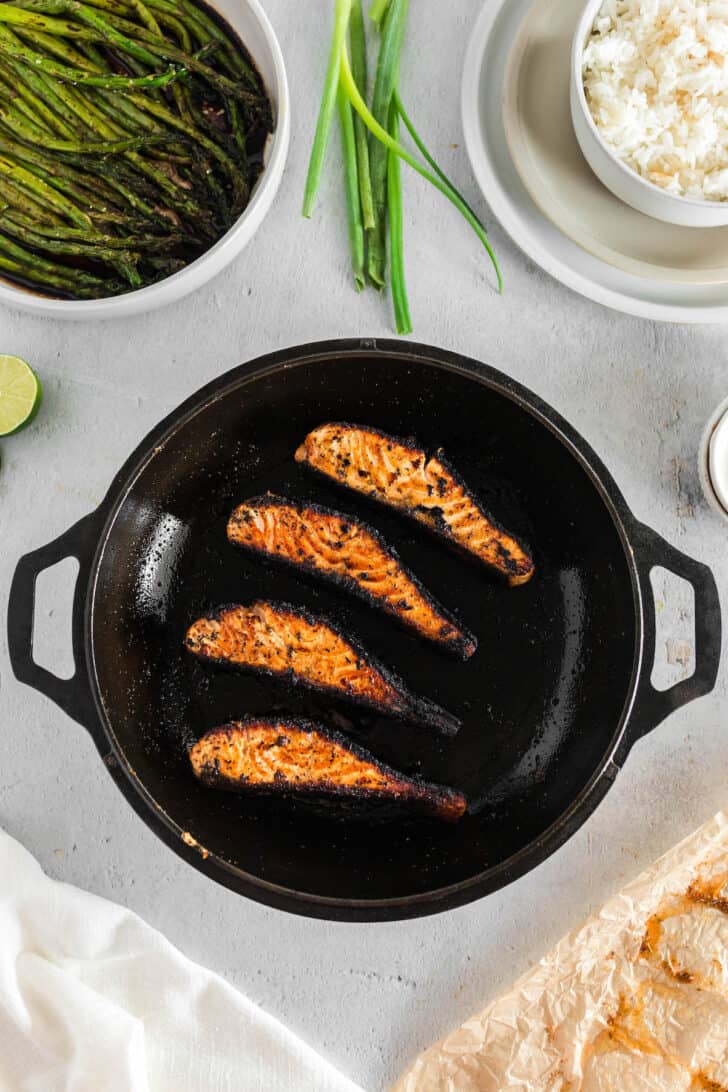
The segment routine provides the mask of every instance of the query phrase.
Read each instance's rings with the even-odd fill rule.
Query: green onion
[[[391,0],[384,25],[377,66],[371,112],[383,131],[388,127],[392,96],[398,80],[400,58],[410,0]],[[381,287],[385,286],[387,218],[387,180],[388,148],[376,139],[370,147],[370,168],[375,225],[368,235],[368,273],[373,283]]]
[[[390,5],[390,0],[374,0],[369,15],[370,19],[379,26],[381,26]]]
[[[332,41],[304,193],[303,216],[310,217],[320,183],[334,108],[338,108],[341,133],[350,248],[356,291],[362,291],[368,280],[377,289],[385,287],[389,243],[393,307],[397,333],[409,334],[412,330],[405,276],[401,160],[407,164],[448,199],[474,231],[488,255],[496,275],[498,291],[502,293],[502,275],[483,223],[430,153],[404,107],[399,90],[399,71],[410,0],[375,0],[369,15],[382,31],[371,105],[367,105],[368,77],[366,38],[361,0],[336,0]],[[400,121],[404,125],[421,159],[400,142]],[[22,0],[26,3],[63,3],[69,0]],[[92,0],[104,6],[125,0]],[[163,4],[168,0],[146,0],[150,5]]]
[[[360,117],[355,115],[354,120],[361,209],[364,228],[369,232],[375,225],[370,167],[368,132]],[[350,21],[350,40],[352,72],[357,86],[363,89],[365,94],[368,84],[368,72],[365,28],[362,7],[362,0],[353,0]]]
[[[412,333],[412,323],[410,315],[405,276],[403,245],[403,218],[400,162],[398,157],[391,149],[388,154],[389,159],[387,177],[390,239],[392,293],[397,334],[406,335]],[[390,132],[395,142],[399,135],[399,120],[397,110],[393,102],[390,112]]]
[[[426,161],[440,178],[460,199],[474,217],[476,216],[471,207],[442,170],[427,149],[406,112],[397,89],[394,90],[393,101],[400,117],[416,146]]]
[[[352,0],[336,0],[334,30],[324,88],[314,139],[304,194],[303,215],[307,218],[311,217],[319,185],[334,112],[336,105],[342,54],[345,48],[352,4]]]
[[[390,150],[402,159],[443,194],[458,209],[477,235],[489,256],[496,273],[498,285],[498,292],[502,292],[503,283],[500,269],[492,247],[479,220],[453,189],[437,175],[432,173],[425,168],[377,122],[363,100],[353,80],[347,52],[342,53],[341,77],[352,105],[373,135]]]
[[[341,85],[337,97],[345,170],[346,195],[352,265],[356,290],[360,292],[366,287],[364,232],[361,207],[354,126],[354,119],[351,105]]]

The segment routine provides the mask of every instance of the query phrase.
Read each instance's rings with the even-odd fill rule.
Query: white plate
[[[522,250],[554,277],[581,294],[620,311],[644,317],[677,322],[728,322],[728,229],[701,230],[674,227],[656,222],[621,203],[602,187],[583,160],[574,136],[569,111],[569,48],[582,5],[580,0],[488,0],[476,25],[466,59],[462,95],[463,119],[467,149],[477,178],[492,211]]]
[[[582,0],[535,0],[517,33],[505,72],[503,94],[504,129],[511,155],[522,180],[536,204],[566,235],[598,258],[637,276],[663,278],[681,283],[728,284],[728,226],[702,228],[667,225],[623,203],[600,182],[581,153],[570,118],[569,99],[571,70],[570,55],[574,28],[583,10]]]

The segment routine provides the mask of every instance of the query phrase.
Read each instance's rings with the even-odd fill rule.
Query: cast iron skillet
[[[685,556],[633,517],[610,475],[586,442],[547,405],[503,374],[451,353],[398,342],[345,341],[288,350],[242,366],[202,389],[151,433],[119,472],[101,506],[52,544],[25,556],[17,567],[9,599],[9,648],[16,676],[46,694],[89,730],[122,791],[147,825],[195,867],[235,891],[278,907],[314,916],[353,920],[390,920],[443,911],[498,889],[544,860],[582,824],[609,789],[633,744],[673,710],[713,689],[719,664],[721,624],[715,581],[707,568]],[[202,788],[189,774],[185,749],[204,730],[246,713],[300,712],[340,725],[396,766],[466,790],[473,812],[454,828],[426,821],[377,824],[274,801],[256,802]],[[298,603],[332,615],[419,691],[460,715],[465,726],[454,741],[343,708],[266,681],[217,672],[192,660],[181,648],[187,623],[214,605],[263,596]],[[479,636],[480,650],[468,664],[452,661],[360,602],[249,558],[226,544],[225,523],[233,504],[267,489],[357,512],[381,530],[425,584]],[[309,476],[291,457],[308,430],[327,419],[351,420],[417,439],[429,449],[442,444],[455,464],[504,522],[534,545],[538,576],[526,587],[511,589],[401,519]],[[654,603],[648,574],[659,564],[690,581],[696,596],[696,672],[667,693],[658,693],[649,685],[655,646]],[[80,561],[72,627],[76,675],[63,682],[33,662],[34,584],[38,573],[68,555]]]

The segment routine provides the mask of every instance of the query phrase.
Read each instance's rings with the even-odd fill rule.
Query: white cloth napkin
[[[361,1091],[291,1033],[214,974],[188,960],[161,935],[128,909],[47,877],[29,852],[0,830],[0,1092],[357,1092]]]

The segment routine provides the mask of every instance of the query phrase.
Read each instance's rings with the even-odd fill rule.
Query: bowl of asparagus
[[[0,302],[59,318],[106,318],[148,310],[179,299],[219,273],[250,241],[273,203],[284,169],[290,132],[287,80],[280,46],[258,0],[215,0],[214,9],[202,0],[3,0],[0,4]]]

